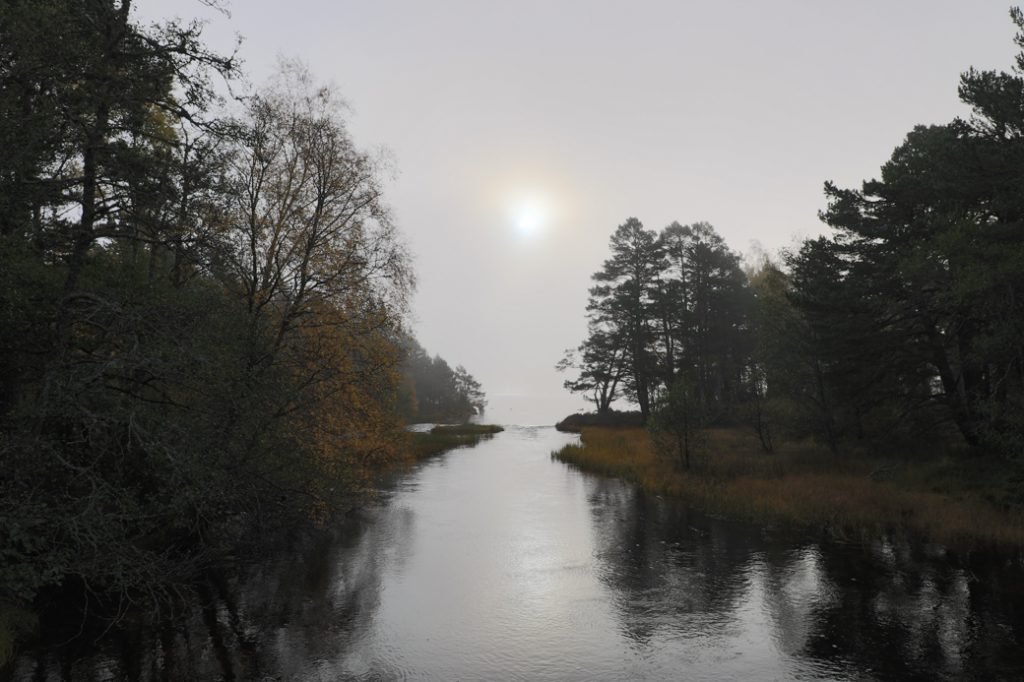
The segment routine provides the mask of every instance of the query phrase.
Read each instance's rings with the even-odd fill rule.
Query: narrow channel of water
[[[1024,578],[1019,557],[949,556],[941,548],[888,542],[840,542],[710,518],[619,481],[584,474],[551,459],[548,453],[576,437],[545,427],[512,427],[473,448],[454,451],[418,466],[333,538],[250,570],[204,613],[161,633],[131,632],[115,636],[106,650],[71,661],[53,654],[20,661],[16,677],[24,679],[177,679],[360,680],[1024,680]]]

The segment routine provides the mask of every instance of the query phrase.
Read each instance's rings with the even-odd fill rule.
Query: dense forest
[[[409,255],[382,197],[382,160],[360,149],[349,136],[337,98],[299,66],[285,63],[267,88],[249,93],[234,55],[217,55],[203,46],[199,23],[142,26],[133,21],[129,0],[56,1],[3,3],[0,18],[0,395],[0,663],[9,655],[13,629],[30,626],[42,595],[67,595],[83,613],[115,613],[131,601],[170,599],[206,568],[239,556],[268,530],[326,519],[370,494],[381,471],[407,455],[405,422],[422,417],[459,419],[483,409],[481,386],[464,370],[427,357],[408,330],[408,305],[414,282]]]
[[[958,94],[973,114],[944,125],[915,127],[882,168],[880,177],[851,190],[826,183],[827,207],[820,216],[833,229],[829,235],[809,240],[777,259],[765,258],[747,267],[708,223],[672,224],[656,233],[631,217],[611,235],[611,256],[594,275],[587,311],[588,333],[580,347],[569,350],[557,367],[572,373],[565,387],[588,396],[599,414],[607,414],[618,397],[637,405],[644,421],[684,436],[705,425],[746,424],[756,430],[766,451],[780,438],[816,437],[834,450],[845,442],[860,442],[890,452],[960,443],[964,452],[1020,456],[1024,443],[1024,173],[1024,51],[1012,73],[970,69],[962,75]],[[1019,30],[1017,45],[1024,50],[1024,15],[1016,8],[1011,15]]]

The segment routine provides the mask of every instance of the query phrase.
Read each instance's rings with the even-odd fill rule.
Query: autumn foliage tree
[[[253,98],[238,125],[239,134],[230,151],[224,183],[227,189],[224,208],[209,215],[209,230],[217,234],[220,245],[213,267],[231,294],[246,307],[252,338],[267,341],[255,344],[246,364],[253,373],[286,368],[292,386],[275,396],[275,414],[306,422],[297,429],[317,455],[312,459],[338,473],[337,461],[354,459],[362,465],[394,453],[397,416],[393,407],[401,351],[395,339],[401,336],[407,297],[413,283],[408,257],[381,196],[379,162],[355,147],[341,122],[339,104],[328,89],[314,87],[309,74],[299,66],[285,64],[274,88]]]
[[[132,21],[130,1],[6,3],[0,20],[0,141],[13,153],[0,155],[0,607],[0,636],[11,604],[27,606],[44,590],[72,590],[90,612],[116,607],[120,600],[166,596],[276,527],[326,517],[361,501],[385,463],[399,455],[402,439],[396,407],[408,298],[413,282],[408,254],[381,195],[382,163],[353,144],[336,98],[299,67],[284,65],[275,83],[231,106],[215,97],[215,82],[234,75],[234,60],[209,53],[201,44],[198,25],[140,26]]]

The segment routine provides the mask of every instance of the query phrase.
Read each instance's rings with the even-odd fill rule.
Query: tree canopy
[[[0,10],[0,266],[0,631],[6,631],[5,605],[28,605],[45,590],[76,589],[87,596],[84,609],[100,610],[120,600],[168,596],[208,567],[224,562],[267,531],[301,522],[321,522],[371,495],[383,470],[407,455],[402,409],[403,372],[420,357],[408,344],[408,300],[414,285],[410,257],[382,194],[383,162],[353,142],[337,97],[298,65],[283,63],[273,83],[233,100],[217,95],[240,87],[235,58],[211,53],[201,42],[200,25],[169,22],[147,27],[132,21],[130,0],[5,2]],[[480,385],[461,366],[452,372],[438,359],[458,406],[438,405],[461,415],[483,409]],[[425,387],[417,400],[433,400]]]
[[[578,349],[569,351],[557,367],[562,370],[576,369],[578,378],[566,380],[568,390],[587,394],[603,414],[620,395],[637,404],[645,420],[651,414],[653,402],[679,380],[692,384],[702,406],[722,412],[728,411],[742,392],[742,374],[749,345],[747,323],[752,301],[738,257],[729,250],[714,229],[707,222],[690,225],[671,224],[659,234],[647,229],[636,218],[630,218],[611,235],[611,256],[594,276],[588,306],[588,336]]]
[[[681,406],[711,423],[752,422],[770,451],[773,435],[815,435],[837,450],[846,441],[915,444],[961,442],[977,451],[1017,456],[1024,445],[1024,202],[1021,195],[1024,150],[1024,13],[1014,8],[1010,16],[1020,30],[1015,42],[1022,49],[1013,72],[967,70],[961,78],[959,95],[973,115],[941,125],[915,127],[882,168],[880,177],[851,190],[825,183],[827,207],[820,215],[832,233],[808,240],[778,263],[767,260],[743,271],[739,259],[708,224],[671,225],[656,235],[633,217],[617,228],[610,241],[611,256],[593,276],[586,340],[559,363],[559,369],[577,371],[565,384],[569,390],[588,394],[602,414],[618,396],[638,405],[644,419],[657,411],[661,424],[694,423],[667,419],[664,409]]]

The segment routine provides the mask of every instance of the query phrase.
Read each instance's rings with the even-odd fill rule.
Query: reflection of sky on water
[[[847,680],[1020,679],[1024,663],[1021,640],[1024,599],[1019,561],[974,554],[962,565],[935,547],[892,542],[841,543],[711,518],[614,480],[584,475],[549,458],[549,452],[576,437],[545,428],[513,427],[474,448],[458,450],[419,465],[331,538],[305,539],[277,559],[254,567],[215,598],[214,628],[197,613],[173,633],[140,630],[117,637],[104,655],[88,657],[71,665],[75,679],[117,679],[127,670],[138,670],[140,679],[160,679],[162,661],[171,661],[175,677],[220,680],[225,659],[239,678],[303,680],[480,679],[565,680]],[[38,679],[60,679],[60,656],[43,657]],[[15,679],[33,679],[33,660],[21,661]],[[218,652],[212,632],[227,648]]]

